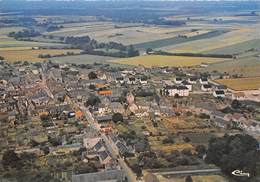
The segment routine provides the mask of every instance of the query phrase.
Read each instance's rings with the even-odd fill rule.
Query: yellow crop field
[[[198,57],[178,56],[171,56],[153,55],[150,55],[146,56],[141,56],[137,57],[120,59],[114,60],[112,62],[121,64],[134,65],[142,65],[146,67],[150,67],[157,66],[161,67],[165,66],[180,67],[187,67],[199,65],[202,63],[214,63],[222,61],[226,60],[225,59],[219,58],[214,58]]]
[[[260,88],[260,77],[250,77],[248,78],[229,79],[226,79],[214,80],[218,83],[226,85],[229,88],[233,90],[239,91],[248,90],[255,90]]]
[[[44,60],[44,59],[37,57],[41,54],[49,54],[53,56],[54,55],[65,54],[68,52],[80,53],[81,51],[82,50],[70,49],[60,49],[62,50],[56,49],[49,49],[35,50],[31,50],[25,49],[23,50],[0,50],[0,56],[2,56],[8,61],[40,61]]]
[[[21,50],[19,51],[24,50],[32,50],[32,47],[28,47],[24,46],[26,47],[0,47],[0,51],[16,51]]]

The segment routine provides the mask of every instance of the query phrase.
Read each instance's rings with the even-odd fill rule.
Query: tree
[[[114,115],[113,113],[112,120],[115,124],[116,123],[121,121],[122,123],[123,119],[123,115],[120,113],[115,113]]]
[[[188,156],[192,156],[192,153],[190,149],[186,148],[187,149],[183,149],[181,152],[182,154]]]
[[[90,96],[85,104],[87,106],[96,106],[100,103],[101,103],[100,99],[98,99],[100,98],[94,95],[90,95]]]
[[[138,164],[135,164],[132,166],[131,167],[134,173],[136,173],[136,174],[139,178],[142,174],[142,170],[139,166]]]
[[[80,162],[76,164],[75,163],[74,170],[76,174],[92,173],[93,173],[98,171],[95,165],[93,165],[95,164],[91,162],[86,164],[87,163],[81,162]]]
[[[206,147],[203,145],[200,145],[196,146],[196,151],[197,153],[199,158],[202,158],[203,156],[206,152]]]
[[[167,138],[163,139],[162,143],[165,144],[173,144],[174,142],[174,140],[172,136],[168,136]]]
[[[231,108],[236,109],[242,108],[241,107],[241,103],[237,100],[233,100],[231,104]]]
[[[90,86],[89,84],[89,89],[94,90],[96,89],[96,86],[92,84]]]
[[[48,114],[42,114],[40,117],[40,119],[44,122],[48,122],[50,118]]]
[[[140,54],[138,50],[133,47],[135,46],[131,45],[128,47],[127,54],[127,56],[130,57],[139,56]]]
[[[210,140],[208,149],[206,159],[205,159],[207,163],[212,163],[220,167],[225,174],[229,176],[234,177],[231,173],[235,170],[241,170],[250,173],[250,176],[253,177],[256,175],[256,167],[260,160],[257,156],[259,155],[257,152],[258,142],[252,137],[248,135],[236,134],[238,135],[230,136],[226,135],[220,138],[214,138]]]
[[[188,138],[187,136],[183,138],[184,142],[188,143],[189,142],[191,141],[189,137]]]
[[[96,79],[97,78],[97,74],[93,72],[91,72],[88,74],[88,78],[91,80],[92,79]]]
[[[193,182],[192,177],[191,176],[187,176],[185,179],[185,182]]]
[[[18,156],[14,151],[15,150],[8,150],[4,152],[2,159],[2,163],[4,167],[18,168],[21,166],[18,164],[21,164],[21,160]]]
[[[147,48],[146,50],[146,54],[149,54],[153,51],[152,48]]]

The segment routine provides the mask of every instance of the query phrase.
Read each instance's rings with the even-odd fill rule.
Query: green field
[[[201,34],[199,35],[186,38],[180,37],[175,37],[164,39],[148,42],[137,44],[133,45],[137,48],[144,49],[151,48],[155,49],[157,48],[164,47],[176,44],[178,44],[186,42],[198,40],[202,39],[206,39],[221,35],[228,32],[227,30],[216,30],[203,34]]]
[[[59,62],[68,63],[86,64],[92,64],[96,62],[99,63],[105,62],[109,60],[113,60],[117,58],[105,56],[91,55],[83,54],[85,55],[77,55],[73,56],[59,57],[51,58],[51,60]]]
[[[91,55],[85,54],[83,55],[68,56],[62,57],[56,57],[49,59],[56,62],[64,63],[68,63],[85,64],[92,64],[97,63],[108,64],[112,67],[129,67],[129,65],[120,64],[112,62],[109,61],[114,60],[118,59],[119,58],[105,56]]]
[[[210,51],[206,51],[206,53],[221,54],[235,54],[242,53],[253,48],[255,49],[259,49],[260,47],[260,39],[253,39],[255,40],[251,40],[236,44],[229,46],[221,47],[223,48],[214,49]]]
[[[12,38],[5,38],[7,37],[1,38],[0,36],[0,48],[15,47],[38,47],[42,46],[47,47],[63,47],[67,45],[64,44],[53,43],[43,42],[26,41],[18,41]]]

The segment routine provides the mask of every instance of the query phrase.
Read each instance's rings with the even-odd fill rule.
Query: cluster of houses
[[[39,145],[48,147],[48,156],[56,157],[73,155],[79,151],[81,160],[86,163],[94,163],[96,168],[105,175],[109,175],[109,169],[116,179],[124,176],[116,161],[108,151],[101,136],[95,134],[85,121],[90,120],[81,107],[87,108],[91,113],[94,119],[99,123],[100,131],[108,136],[112,147],[116,149],[119,156],[130,156],[135,154],[136,146],[130,146],[114,132],[112,121],[115,114],[121,114],[124,121],[131,123],[136,118],[150,118],[155,124],[160,117],[172,117],[175,113],[172,100],[167,97],[189,97],[191,93],[201,94],[202,99],[206,93],[216,98],[226,98],[228,91],[226,86],[215,84],[205,76],[193,75],[175,76],[185,71],[178,68],[147,68],[141,67],[122,69],[115,71],[101,65],[93,65],[89,68],[82,65],[75,65],[59,64],[51,62],[35,63],[20,63],[12,64],[5,62],[0,62],[0,128],[3,132],[3,136],[0,140],[1,156],[6,149],[14,149],[17,153],[30,152],[42,157],[46,153]],[[194,108],[190,106],[187,110],[192,110],[196,113],[200,112],[209,114],[213,120],[218,121],[220,127],[230,121],[236,121],[241,128],[258,131],[259,123],[248,119],[245,115],[219,113],[211,111],[207,113],[207,110],[199,107]],[[231,93],[231,100],[246,100],[246,96],[243,92]],[[84,176],[73,175],[74,182],[82,178],[100,179],[95,174]],[[171,80],[166,75],[175,75]],[[30,123],[30,128],[26,129],[26,123]]]
[[[170,81],[165,81],[165,85],[161,91],[162,95],[168,96],[172,96],[187,97],[193,91],[198,93],[199,91],[199,89],[194,89],[194,86],[197,87],[200,85],[200,88],[202,92],[209,93],[213,93],[213,96],[217,98],[225,98],[227,89],[227,87],[223,85],[218,85],[214,83],[210,83],[207,77],[203,77],[199,78],[195,77],[190,77],[187,79],[183,79],[179,77],[176,77],[174,81],[174,83]]]

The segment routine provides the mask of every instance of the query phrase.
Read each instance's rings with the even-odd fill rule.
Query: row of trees
[[[35,30],[28,30],[26,29],[21,31],[15,32],[11,32],[7,35],[10,37],[14,37],[16,39],[22,38],[35,37],[41,35],[40,32],[39,32]]]
[[[61,28],[65,28],[61,25],[60,26],[56,25],[49,25],[46,29],[46,31],[50,32],[60,30]]]
[[[233,58],[234,56],[230,54],[212,54],[196,53],[174,53],[163,51],[159,50],[161,51],[154,51],[150,48],[149,47],[146,51],[147,54],[163,55],[174,56],[181,56],[198,57],[206,57],[223,58]]]
[[[79,48],[84,50],[83,54],[84,53],[98,55],[106,56],[121,57],[130,57],[139,56],[139,51],[132,46],[133,45],[126,46],[120,43],[115,42],[103,43],[98,43],[95,39],[91,39],[89,36],[77,37],[70,36],[64,38],[64,42],[67,44],[71,44],[74,48]],[[109,49],[118,50],[118,51],[109,52]]]

